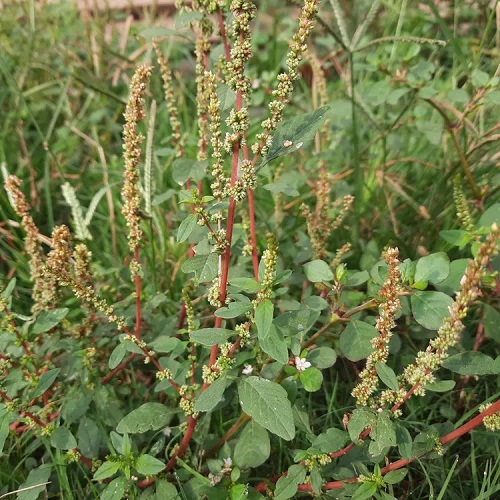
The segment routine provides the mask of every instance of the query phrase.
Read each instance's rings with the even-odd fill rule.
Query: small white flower
[[[164,428],[163,433],[166,437],[170,437],[172,431],[171,427],[168,426]]]
[[[297,356],[295,358],[295,365],[297,369],[299,372],[303,371],[308,368],[311,367],[311,363],[304,358],[299,358],[301,357]]]
[[[287,148],[293,145],[293,142],[289,140],[285,140],[287,141],[284,141],[283,145],[286,149]]]
[[[253,366],[251,365],[245,365],[243,369],[242,370],[242,374],[245,375],[250,375],[253,371]]]
[[[259,88],[260,84],[260,80],[256,78],[252,82],[252,89],[256,89]]]
[[[224,467],[228,468],[232,467],[232,465],[233,463],[231,458],[229,457],[223,459],[224,465]]]

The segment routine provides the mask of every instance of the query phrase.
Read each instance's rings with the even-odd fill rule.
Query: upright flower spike
[[[498,244],[500,237],[500,226],[496,223],[491,226],[491,231],[486,240],[479,248],[475,258],[469,262],[461,281],[461,289],[457,294],[454,302],[449,309],[450,315],[444,319],[436,337],[430,341],[426,350],[418,353],[416,361],[405,369],[403,376],[403,380],[414,387],[413,393],[417,395],[425,395],[425,386],[435,380],[434,372],[438,369],[443,360],[447,358],[449,349],[456,345],[464,328],[462,321],[466,316],[470,305],[481,295],[480,284],[486,269],[493,256],[498,253]]]
[[[379,292],[382,301],[379,307],[379,316],[376,322],[376,327],[380,334],[371,341],[374,350],[367,359],[365,368],[359,375],[361,381],[354,389],[351,394],[356,398],[357,404],[365,406],[369,403],[370,396],[377,390],[378,384],[378,379],[375,366],[377,362],[386,363],[389,352],[388,344],[392,335],[392,330],[395,325],[395,314],[401,306],[399,296],[402,292],[402,288],[400,283],[401,275],[399,268],[399,252],[397,248],[390,248],[384,253],[384,258],[388,266],[388,274]]]
[[[183,142],[180,130],[181,125],[178,116],[178,110],[173,91],[172,76],[171,72],[168,66],[168,61],[161,51],[157,39],[154,39],[152,43],[157,57],[163,82],[164,95],[169,115],[170,124],[172,129],[171,145],[176,149],[176,156],[182,156],[183,150]]]
[[[264,130],[256,136],[257,142],[252,145],[252,150],[255,155],[265,155],[270,147],[271,141],[271,134],[277,127],[282,118],[282,114],[290,100],[291,94],[293,90],[293,82],[299,78],[300,74],[298,70],[299,65],[303,58],[307,47],[306,40],[314,26],[314,19],[318,10],[319,0],[305,0],[299,18],[299,27],[292,39],[286,61],[288,67],[288,71],[280,73],[277,78],[278,80],[278,86],[273,92],[274,99],[269,105],[270,117],[262,122],[261,126]]]
[[[8,194],[15,212],[21,219],[21,225],[25,233],[24,243],[24,247],[29,257],[29,263],[31,279],[33,283],[32,296],[33,303],[32,308],[33,313],[50,308],[55,301],[55,284],[53,280],[44,276],[43,271],[44,265],[43,253],[38,239],[39,235],[38,229],[32,217],[29,212],[30,206],[20,188],[22,181],[17,177],[13,175],[8,175],[5,180],[5,188]]]
[[[131,81],[129,98],[124,115],[125,121],[123,136],[123,145],[125,168],[125,177],[121,195],[124,202],[122,211],[129,229],[128,241],[131,252],[139,248],[142,238],[142,233],[140,226],[139,208],[140,204],[139,183],[139,167],[141,152],[141,144],[144,138],[138,131],[138,123],[145,118],[144,105],[144,97],[146,90],[146,86],[152,70],[150,66],[142,65],[136,71]],[[133,275],[138,273],[138,263],[133,259],[134,264],[131,269]]]

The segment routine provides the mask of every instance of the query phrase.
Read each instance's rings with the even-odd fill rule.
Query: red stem
[[[135,324],[135,334],[137,338],[141,337],[142,324],[141,301],[141,277],[137,272],[134,277],[135,281],[135,309],[136,313]],[[137,265],[139,265],[139,247],[134,248],[134,259]]]

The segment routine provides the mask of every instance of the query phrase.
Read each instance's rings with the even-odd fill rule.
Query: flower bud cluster
[[[483,423],[486,428],[491,431],[500,431],[500,411],[495,413],[484,417]],[[487,404],[480,405],[480,412],[484,412],[488,408],[491,406],[491,403]]]
[[[250,332],[251,322],[245,322],[247,323],[240,324],[235,326],[235,331],[240,339],[240,344],[242,347],[247,344],[250,338]]]
[[[5,180],[5,187],[11,203],[16,213],[21,219],[21,225],[26,235],[24,239],[24,247],[29,258],[29,263],[31,279],[33,283],[32,294],[33,303],[32,308],[33,313],[49,308],[55,302],[55,291],[54,280],[49,277],[44,277],[43,253],[38,240],[39,236],[39,232],[32,217],[29,213],[30,206],[26,200],[24,193],[20,189],[22,182],[19,178],[13,175],[8,175]]]
[[[448,350],[456,345],[464,328],[462,321],[466,316],[470,305],[480,296],[481,292],[479,288],[482,277],[492,257],[498,253],[498,241],[500,237],[500,226],[496,223],[491,226],[489,234],[479,248],[475,258],[469,262],[461,281],[461,289],[456,295],[455,301],[449,308],[450,315],[444,319],[436,337],[430,341],[426,351],[418,352],[416,362],[406,367],[403,375],[406,383],[416,386],[413,394],[420,395],[425,395],[425,386],[435,380],[434,372],[438,369],[442,362],[448,355]]]
[[[311,472],[314,468],[318,466],[318,465],[322,467],[332,462],[332,459],[328,454],[325,453],[321,454],[313,455],[304,460],[304,464],[306,468]]]
[[[277,241],[273,234],[269,233],[267,236],[268,246],[264,252],[262,258],[265,267],[263,279],[260,283],[261,287],[254,302],[255,307],[263,300],[271,297],[272,285],[276,276],[277,258],[279,249]]]
[[[289,102],[293,87],[293,81],[298,79],[300,75],[298,71],[298,67],[305,51],[308,48],[305,42],[313,27],[313,22],[318,10],[319,0],[305,0],[304,4],[299,17],[299,29],[292,39],[286,61],[288,67],[288,71],[277,76],[278,84],[277,89],[273,91],[274,100],[269,105],[270,117],[262,122],[261,125],[264,131],[256,136],[257,142],[252,145],[252,151],[256,154],[266,155],[271,143],[270,135],[277,127],[282,118],[283,111]]]
[[[156,372],[156,377],[159,381],[164,380],[171,380],[173,377],[173,375],[170,369],[166,368],[164,369]]]
[[[140,206],[139,173],[141,150],[140,146],[144,138],[138,131],[138,123],[145,118],[144,105],[144,98],[147,83],[151,74],[152,67],[141,65],[136,71],[131,81],[129,98],[124,115],[125,121],[123,136],[123,153],[125,168],[124,184],[122,190],[123,206],[122,211],[129,229],[128,239],[130,251],[134,252],[140,245],[142,237],[142,232],[140,228],[140,217],[139,212]]]
[[[220,292],[219,277],[217,277],[212,281],[212,285],[209,289],[208,294],[208,303],[214,307],[218,308],[222,307],[222,305],[220,299]]]
[[[231,356],[230,350],[234,346],[230,343],[225,343],[220,346],[221,353],[215,362],[215,363],[210,366],[205,364],[202,368],[202,378],[205,383],[212,384],[216,380],[220,378],[229,369],[234,365],[234,360]]]
[[[243,99],[247,99],[251,86],[250,79],[244,75],[244,69],[245,63],[252,57],[252,47],[250,35],[250,23],[255,16],[256,8],[254,4],[248,0],[231,0],[230,9],[233,14],[234,18],[231,34],[235,38],[230,53],[230,59],[227,63],[228,75],[228,83],[231,88],[236,91],[241,91]]]
[[[456,208],[457,216],[464,230],[471,232],[475,231],[475,225],[471,215],[470,207],[464,193],[462,184],[461,179],[459,175],[457,175],[454,180],[453,191],[453,196]]]
[[[75,274],[76,279],[85,286],[92,286],[93,284],[91,269],[91,262],[92,254],[84,243],[80,243],[75,246],[73,254]]]
[[[182,155],[183,149],[183,140],[180,131],[181,124],[178,118],[178,110],[174,94],[172,80],[172,75],[168,65],[168,61],[161,51],[157,40],[153,39],[153,45],[158,61],[163,82],[163,87],[165,100],[167,107],[172,133],[171,143],[176,151],[176,156],[178,157]]]
[[[354,201],[354,197],[350,195],[346,195],[341,199],[330,203],[331,181],[330,175],[326,171],[322,171],[315,188],[316,198],[316,204],[314,213],[313,214],[307,205],[302,204],[301,209],[303,215],[306,220],[307,231],[309,235],[316,259],[324,259],[327,253],[327,243],[334,230],[338,228],[344,220]],[[346,253],[350,247],[343,246],[340,255],[338,251],[336,257],[331,265],[332,269],[340,263],[341,256]],[[334,220],[330,214],[331,210],[337,211],[340,205],[341,207]]]
[[[196,60],[196,65],[195,69],[197,90],[196,88],[196,96],[198,123],[198,133],[199,137],[198,144],[197,160],[202,161],[207,159],[207,147],[209,136],[209,120],[208,122],[209,111],[210,95],[208,78],[206,70],[206,62],[210,49],[210,45],[208,41],[205,37],[200,37],[196,42],[195,48]]]
[[[205,72],[206,86],[206,91],[209,99],[208,114],[210,121],[210,127],[212,151],[212,157],[214,161],[211,172],[214,179],[211,185],[212,192],[214,197],[219,199],[223,197],[223,191],[229,183],[223,169],[223,157],[221,131],[220,102],[217,95],[217,81],[216,77],[213,73]]]
[[[73,463],[77,463],[80,459],[81,455],[79,451],[77,449],[68,450],[64,457],[64,460],[69,464]]]
[[[194,322],[195,320],[194,311],[190,295],[189,294],[189,288],[191,288],[191,284],[186,285],[182,290],[183,303],[184,301],[186,312],[186,316],[187,332],[191,332],[195,330]]]
[[[244,107],[239,110],[232,109],[225,123],[232,129],[232,133],[226,133],[224,144],[224,149],[228,154],[232,151],[234,144],[241,143],[239,144],[244,144],[245,138],[245,133],[249,127],[248,108]]]
[[[387,276],[379,292],[379,296],[383,300],[379,306],[379,316],[376,321],[376,327],[379,332],[378,336],[372,339],[371,343],[374,350],[368,357],[365,368],[359,375],[361,381],[353,390],[351,394],[355,397],[358,405],[367,406],[370,396],[378,389],[378,379],[375,367],[377,362],[386,364],[389,352],[388,344],[392,335],[392,330],[395,325],[395,316],[401,305],[399,297],[403,290],[401,283],[401,275],[399,267],[399,250],[396,248],[388,248],[384,254],[384,258],[388,266],[387,272]]]

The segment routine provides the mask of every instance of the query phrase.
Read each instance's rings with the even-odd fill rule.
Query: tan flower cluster
[[[404,372],[403,377],[407,384],[418,385],[413,394],[420,395],[425,395],[425,386],[435,380],[434,372],[448,355],[447,353],[450,348],[456,345],[464,328],[462,319],[466,317],[469,307],[481,294],[480,286],[481,280],[492,257],[498,253],[498,242],[500,238],[500,226],[496,223],[491,226],[491,230],[485,241],[479,248],[474,260],[470,260],[461,281],[461,289],[457,294],[454,302],[449,309],[450,315],[444,319],[436,337],[430,341],[426,351],[418,353],[415,363],[407,367]]]
[[[169,115],[170,124],[172,129],[172,136],[171,143],[176,151],[176,156],[182,156],[183,152],[183,140],[180,132],[181,126],[178,116],[178,110],[173,90],[172,75],[168,65],[168,61],[161,51],[157,40],[153,39],[153,45],[158,61],[163,82],[164,95]]]
[[[208,119],[210,100],[210,84],[214,84],[208,81],[208,76],[206,70],[206,62],[210,49],[210,44],[206,38],[199,38],[196,42],[195,50],[196,58],[196,69],[195,67],[197,89],[196,90],[196,97],[198,121],[198,132],[199,138],[198,145],[197,160],[202,161],[207,159],[207,147],[210,127]]]
[[[142,238],[142,232],[140,228],[140,217],[139,212],[140,204],[139,181],[139,166],[141,154],[141,144],[144,138],[138,131],[138,123],[145,118],[144,105],[144,98],[147,83],[153,68],[142,64],[136,71],[131,81],[129,98],[124,115],[125,121],[123,136],[123,153],[125,165],[125,177],[121,195],[124,202],[122,211],[129,229],[129,248],[133,252],[140,246]]]
[[[401,275],[399,267],[399,250],[396,248],[388,248],[384,254],[384,259],[388,266],[387,272],[387,276],[379,292],[382,301],[379,307],[379,316],[376,322],[376,327],[380,334],[371,341],[374,350],[367,359],[365,369],[361,372],[359,376],[361,380],[351,393],[356,399],[358,404],[364,406],[368,404],[370,396],[378,389],[378,379],[376,371],[376,363],[386,363],[388,358],[389,350],[388,344],[392,335],[392,330],[395,325],[395,316],[401,305],[399,297],[403,290],[401,284]]]
[[[234,17],[232,29],[232,34],[234,41],[230,54],[230,59],[227,64],[228,76],[229,76],[228,83],[231,88],[236,91],[241,91],[243,99],[247,98],[251,87],[250,79],[244,75],[244,67],[246,62],[251,58],[252,52],[252,47],[250,33],[250,23],[255,16],[256,8],[254,4],[248,0],[231,0],[230,9]]]
[[[289,71],[278,74],[278,84],[277,89],[273,91],[274,100],[269,104],[270,117],[263,121],[261,125],[264,131],[256,136],[257,142],[252,145],[252,150],[255,155],[266,155],[271,144],[271,134],[277,127],[282,118],[282,114],[288,103],[293,89],[293,82],[299,78],[298,67],[307,48],[306,41],[314,25],[314,19],[318,10],[319,0],[305,0],[299,18],[299,29],[292,39],[286,61]]]
[[[301,209],[302,214],[306,220],[307,229],[315,255],[316,259],[324,259],[327,254],[327,243],[333,231],[337,229],[343,222],[354,201],[354,196],[348,195],[332,203],[330,202],[331,184],[330,175],[324,170],[318,179],[315,191],[316,195],[316,204],[315,211],[313,214],[307,205],[302,204]],[[340,210],[333,221],[330,214],[330,210]],[[342,247],[345,251],[349,250]],[[335,257],[341,257],[341,254]],[[336,261],[332,262],[332,266]]]
[[[461,179],[459,175],[457,175],[454,180],[453,191],[453,196],[456,208],[457,216],[463,229],[472,233],[475,229],[475,225],[472,218],[471,214],[470,207],[464,193],[462,184]]]
[[[255,307],[263,300],[271,296],[273,282],[276,276],[277,258],[279,249],[277,241],[273,234],[269,233],[267,237],[268,244],[267,248],[263,253],[262,257],[265,267],[263,279],[260,283],[261,287],[254,302]]]
[[[32,309],[33,313],[51,308],[55,301],[55,282],[49,278],[43,276],[44,262],[43,253],[39,241],[39,232],[32,217],[29,212],[30,207],[23,193],[20,188],[22,182],[17,176],[9,175],[5,180],[5,188],[9,196],[14,209],[16,213],[21,219],[21,225],[26,235],[24,239],[24,247],[29,257],[29,262],[31,278],[33,282],[32,297],[33,302]]]

